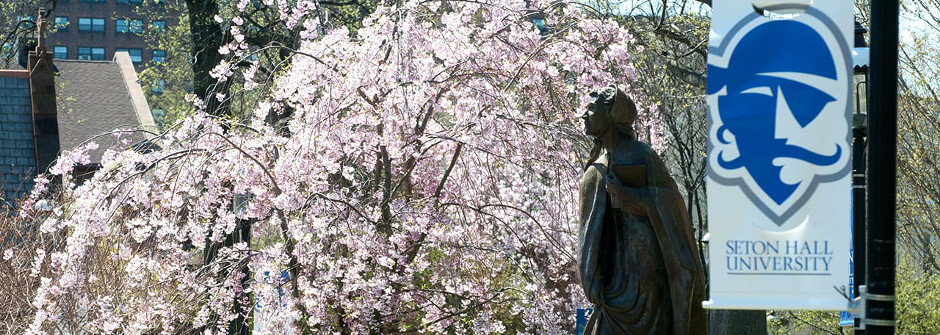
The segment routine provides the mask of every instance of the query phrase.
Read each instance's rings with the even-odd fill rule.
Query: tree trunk
[[[230,116],[229,104],[219,101],[214,93],[219,93],[227,97],[231,79],[221,83],[211,76],[211,71],[222,61],[223,57],[219,52],[219,48],[226,43],[226,35],[219,23],[215,22],[215,16],[219,14],[219,8],[216,0],[186,0],[189,15],[192,46],[191,57],[192,55],[193,85],[194,94],[205,102],[207,113],[217,116]]]

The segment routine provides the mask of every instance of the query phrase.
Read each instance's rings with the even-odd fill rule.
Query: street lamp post
[[[871,17],[871,54],[869,110],[870,114],[868,133],[868,223],[866,241],[866,294],[864,294],[866,335],[895,334],[896,230],[896,205],[898,69],[899,0],[872,0],[870,9]]]
[[[868,90],[869,48],[864,36],[867,31],[860,23],[855,21],[855,48],[853,54],[853,83],[855,102],[855,111],[853,115],[853,243],[852,259],[853,267],[853,297],[860,297],[859,286],[865,284],[865,266],[866,254],[865,250],[866,234],[865,226],[866,214],[866,164],[865,155],[868,122]],[[854,326],[856,335],[864,335],[865,327],[861,319],[856,316]]]

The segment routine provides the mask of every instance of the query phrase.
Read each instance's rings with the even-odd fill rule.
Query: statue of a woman
[[[684,201],[661,159],[648,144],[637,140],[633,125],[637,117],[636,106],[624,92],[612,85],[590,94],[594,100],[583,115],[586,134],[595,137],[596,145],[585,168],[580,187],[580,201],[579,264],[582,286],[589,300],[596,305],[585,330],[585,334],[708,334],[707,319],[701,303],[704,299],[704,275]]]

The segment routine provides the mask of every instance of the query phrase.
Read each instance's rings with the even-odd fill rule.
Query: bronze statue
[[[595,144],[581,180],[580,193],[579,269],[583,288],[589,300],[595,304],[595,309],[585,329],[585,334],[707,334],[707,316],[701,305],[704,298],[704,275],[683,198],[661,159],[648,144],[637,140],[633,125],[637,117],[636,105],[624,92],[612,85],[590,94],[594,99],[583,116],[586,134],[595,137]]]

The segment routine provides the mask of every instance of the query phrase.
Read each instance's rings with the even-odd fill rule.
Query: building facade
[[[166,50],[153,47],[157,34],[179,23],[179,14],[177,0],[59,0],[51,15],[51,25],[47,44],[55,59],[96,60],[104,61],[113,59],[116,51],[127,51],[137,70],[151,61],[161,62],[168,57]]]

